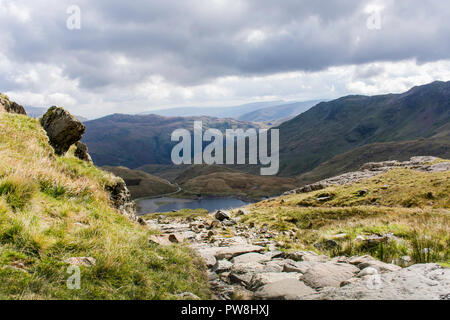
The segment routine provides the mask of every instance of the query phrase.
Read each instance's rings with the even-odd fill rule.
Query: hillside
[[[328,102],[321,103],[293,119],[280,125],[280,174],[285,175],[295,175],[307,172],[337,155],[362,146],[378,142],[384,142],[416,140],[422,138],[441,138],[444,144],[450,143],[449,135],[450,105],[450,82],[434,82],[427,85],[415,87],[403,94],[392,94],[376,96],[349,96]]]
[[[130,192],[133,199],[145,197],[149,197],[167,194],[175,192],[178,190],[178,187],[161,178],[147,173],[143,171],[137,170],[132,170],[125,167],[121,167],[103,166],[102,169],[111,172],[120,177],[124,180]]]
[[[336,175],[357,170],[365,163],[373,161],[400,160],[407,160],[413,156],[420,154],[425,154],[431,156],[439,156],[450,160],[450,144],[448,139],[435,138],[433,139],[423,139],[399,142],[391,142],[375,143],[356,148],[350,151],[338,155],[329,160],[322,163],[312,170],[297,177],[297,180],[301,185],[308,184]]]
[[[115,114],[106,117],[90,121],[84,123],[87,129],[83,139],[89,148],[90,153],[95,164],[101,166],[105,165],[118,166],[124,166],[132,169],[149,164],[172,164],[171,159],[171,151],[173,147],[177,142],[170,142],[171,134],[175,129],[186,129],[192,131],[194,121],[202,121],[204,130],[211,128],[216,128],[222,131],[233,128],[240,128],[244,129],[257,127],[256,124],[229,119],[223,119],[207,117],[164,117],[156,115],[129,115]]]
[[[448,265],[450,261],[450,183],[450,165],[442,166],[442,159],[427,163],[415,161],[400,163],[381,171],[382,167],[391,163],[381,164],[373,163],[364,167],[375,169],[373,177],[349,181],[333,179],[334,185],[323,185],[317,190],[308,192],[304,188],[278,198],[267,200],[251,205],[247,209],[248,214],[241,218],[243,222],[260,226],[265,224],[278,235],[276,239],[282,242],[286,249],[312,250],[316,252],[333,256],[353,256],[367,254],[386,262],[395,261],[399,264],[441,262]],[[402,262],[403,256],[409,256],[410,260]]]
[[[176,245],[163,248],[151,243],[148,239],[154,232],[130,220],[113,207],[110,195],[105,189],[113,189],[121,179],[73,156],[73,148],[64,156],[56,156],[49,144],[47,136],[37,120],[21,115],[7,113],[0,111],[0,299],[179,299],[178,294],[189,291],[203,298],[209,297],[203,265],[192,254],[190,250]],[[79,264],[81,271],[80,290],[70,290],[65,283],[70,275],[68,261]]]
[[[246,173],[222,166],[195,165],[188,168],[179,175],[175,180],[183,189],[183,195],[194,195],[198,194],[212,196],[235,196],[253,199],[259,199],[263,197],[277,196],[288,190],[294,189],[297,185],[295,179],[272,176],[262,176]]]

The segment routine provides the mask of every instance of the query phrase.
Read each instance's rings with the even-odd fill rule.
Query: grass
[[[163,216],[173,218],[191,218],[205,216],[209,215],[209,211],[205,209],[183,209],[173,212],[152,213],[142,216],[142,218],[147,219],[155,218],[156,217]]]
[[[368,254],[387,262],[394,261],[400,263],[403,256],[411,256],[411,263],[441,262],[445,264],[450,262],[450,198],[450,172],[428,173],[404,169],[396,169],[359,183],[342,186],[335,186],[309,193],[285,196],[260,202],[249,206],[250,214],[242,217],[244,223],[253,223],[260,225],[267,223],[271,229],[278,233],[277,239],[283,242],[286,250],[307,249],[334,256],[344,255],[348,256]],[[392,240],[369,245],[367,241],[359,241],[357,236],[381,235],[389,233],[394,235]],[[333,240],[338,244],[331,248],[323,245],[328,240]],[[285,235],[288,230],[296,233],[293,238]]]
[[[0,113],[0,299],[178,299],[177,294],[189,291],[203,298],[209,297],[204,264],[187,248],[176,245],[165,247],[156,246],[148,241],[151,231],[128,220],[112,207],[105,187],[116,182],[116,177],[74,157],[72,148],[65,157],[55,156],[42,129],[37,121],[25,116]],[[68,257],[92,257],[96,259],[95,267],[81,267],[81,289],[71,291],[66,285],[68,264],[64,262]]]

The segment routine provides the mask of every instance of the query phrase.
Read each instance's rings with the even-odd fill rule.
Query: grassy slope
[[[108,194],[103,190],[105,185],[112,183],[116,177],[70,155],[56,157],[48,143],[47,137],[36,120],[24,116],[0,113],[0,299],[149,299],[176,298],[175,294],[190,291],[204,298],[208,297],[207,286],[203,267],[188,249],[176,246],[161,248],[149,243],[148,238],[150,231],[129,221],[110,206]],[[94,267],[81,267],[81,290],[70,290],[66,287],[67,265],[63,260],[77,256],[92,256],[98,261]]]
[[[177,191],[178,187],[169,183],[165,180],[161,178],[139,170],[135,170],[129,169],[125,167],[120,167],[104,166],[103,169],[113,173],[118,176],[124,179],[129,189],[133,199],[144,197],[156,196],[171,193]]]
[[[284,242],[287,249],[297,248],[314,250],[333,255],[350,255],[371,254],[385,261],[391,261],[405,255],[410,255],[415,263],[435,261],[449,263],[450,255],[450,172],[426,173],[403,169],[396,169],[389,172],[355,184],[331,187],[310,193],[285,196],[255,204],[250,207],[251,213],[243,217],[243,221],[247,223],[253,222],[259,225],[266,223],[274,230],[283,231],[294,230],[296,235],[294,240],[280,234],[279,239]],[[388,244],[369,246],[354,240],[357,235],[377,234],[391,232],[399,239]],[[339,247],[332,249],[318,249],[313,245],[335,237],[343,233],[347,234],[337,240]],[[365,195],[359,196],[359,190],[367,190]],[[316,200],[321,197],[330,197],[323,201]],[[426,252],[425,248],[431,249]]]

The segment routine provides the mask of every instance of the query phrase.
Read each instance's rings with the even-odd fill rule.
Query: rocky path
[[[415,265],[405,268],[381,262],[369,256],[353,257],[338,257],[332,258],[309,251],[301,251],[286,253],[278,250],[277,244],[273,239],[274,235],[265,227],[257,228],[239,223],[239,216],[231,218],[229,212],[219,211],[207,217],[170,218],[162,217],[145,221],[149,227],[162,231],[160,236],[151,236],[150,240],[163,246],[185,241],[203,258],[208,268],[208,280],[216,299],[226,300],[235,299],[286,299],[290,300],[305,299],[450,299],[450,269],[441,267],[436,264],[427,264]],[[244,215],[246,210],[240,209],[238,213]]]

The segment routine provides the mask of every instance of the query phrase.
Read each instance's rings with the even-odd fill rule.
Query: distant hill
[[[217,128],[223,132],[227,129],[238,128],[246,129],[251,128],[256,128],[257,124],[231,119],[222,119],[210,117],[166,117],[155,115],[133,115],[115,114],[106,117],[85,122],[86,132],[83,137],[83,141],[87,144],[90,153],[96,165],[124,166],[132,169],[149,164],[171,164],[171,151],[176,142],[171,141],[171,133],[176,129],[183,128],[192,131],[194,121],[202,120],[204,130],[210,128]]]
[[[176,178],[176,182],[183,188],[183,194],[188,196],[198,194],[212,196],[238,196],[253,199],[259,199],[263,197],[277,196],[286,191],[296,188],[297,184],[294,178],[286,178],[274,176],[266,176],[254,175],[229,168],[225,166],[213,165],[192,165],[185,170]]]
[[[237,119],[245,121],[262,122],[273,122],[281,120],[286,121],[306,111],[321,101],[322,100],[313,100],[311,101],[298,102],[292,103],[279,105],[267,107],[250,112],[243,115]]]
[[[434,82],[427,85],[416,87],[402,94],[392,94],[373,96],[348,96],[328,102],[322,102],[291,120],[280,125],[280,174],[289,176],[301,174],[309,171],[338,155],[353,149],[378,142],[397,142],[427,138],[439,138],[444,145],[448,146],[450,142],[449,134],[450,130],[450,82]],[[422,154],[427,155],[427,148],[425,144]],[[439,157],[446,154],[434,154]],[[409,150],[405,155],[410,155]]]
[[[133,199],[145,197],[157,196],[174,192],[178,191],[178,187],[159,177],[154,176],[148,173],[138,170],[132,170],[125,167],[119,167],[105,166],[101,169],[111,172],[120,177],[124,179]]]
[[[163,116],[174,117],[180,116],[184,117],[199,116],[206,116],[222,118],[232,118],[237,119],[241,116],[247,113],[252,112],[256,110],[268,107],[281,105],[286,104],[286,102],[280,101],[270,101],[268,102],[258,102],[227,107],[181,107],[166,109],[158,109],[140,113],[143,115],[154,114]]]

